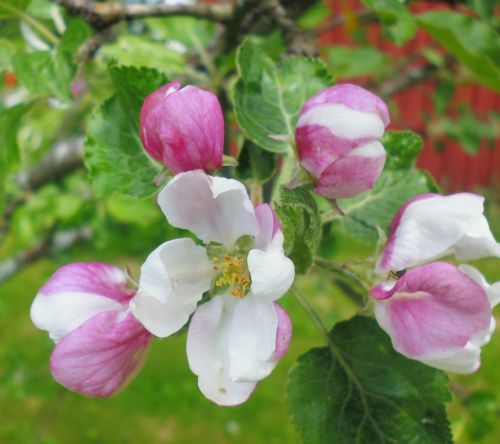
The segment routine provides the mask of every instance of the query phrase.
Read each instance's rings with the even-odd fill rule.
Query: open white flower
[[[294,265],[283,253],[283,234],[279,223],[270,206],[263,204],[254,208],[243,185],[236,180],[209,176],[198,170],[177,174],[159,194],[158,202],[171,225],[191,231],[208,246],[204,247],[187,238],[165,242],[152,252],[142,266],[138,293],[131,302],[131,309],[138,320],[153,334],[160,337],[166,337],[178,331],[194,312],[189,328],[187,347],[188,360],[192,371],[199,376],[199,387],[206,397],[221,405],[234,405],[244,402],[254,389],[256,382],[267,376],[287,349],[292,329],[287,314],[274,302],[288,290],[294,280]],[[197,308],[203,294],[210,289],[213,296],[211,300]]]

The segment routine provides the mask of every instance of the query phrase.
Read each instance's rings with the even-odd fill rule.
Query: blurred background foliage
[[[92,2],[33,0],[0,0],[0,329],[0,443],[260,443],[291,443],[300,441],[287,417],[284,390],[287,373],[299,355],[322,341],[292,300],[282,299],[293,320],[294,332],[290,352],[245,405],[229,409],[216,408],[200,394],[185,358],[183,335],[154,342],[144,371],[124,392],[109,400],[87,399],[67,391],[51,379],[48,364],[52,343],[30,323],[29,308],[35,293],[58,267],[70,261],[97,260],[130,267],[134,276],[148,253],[160,243],[180,233],[168,225],[151,197],[156,188],[152,179],[139,190],[126,186],[139,165],[161,178],[160,169],[143,158],[131,158],[116,179],[116,189],[133,191],[123,195],[89,180],[83,159],[83,145],[91,119],[96,119],[97,108],[118,91],[111,66],[122,65],[157,69],[166,78],[175,78],[218,92],[227,121],[226,153],[237,156],[244,140],[234,118],[230,89],[236,80],[235,50],[245,35],[252,34],[265,54],[276,61],[286,53],[320,55],[337,82],[353,80],[381,94],[390,105],[394,128],[412,129],[422,135],[426,143],[416,164],[430,171],[445,192],[466,189],[486,194],[488,200],[487,215],[498,240],[500,233],[500,146],[498,136],[500,104],[500,55],[498,7],[493,0],[439,1],[431,2],[387,0],[282,1],[286,17],[275,17],[267,10],[273,2],[242,1],[199,2],[211,13],[186,15],[171,12],[158,16],[112,15],[103,3],[98,15]],[[483,367],[473,376],[450,378],[454,399],[449,411],[456,443],[497,443],[500,439],[500,374],[496,366],[500,351],[498,336],[483,351]],[[314,271],[298,281],[329,325],[355,314],[356,307],[339,284]],[[361,228],[334,220],[324,227],[321,255],[342,261],[367,257],[371,248],[349,236]],[[246,144],[238,174],[242,179],[266,182],[275,170],[276,155],[260,150],[257,161]],[[478,265],[490,281],[500,280],[500,271],[493,261],[483,260]],[[167,1],[123,2],[155,7]],[[268,172],[254,166],[271,165]],[[85,155],[87,166],[96,164]]]

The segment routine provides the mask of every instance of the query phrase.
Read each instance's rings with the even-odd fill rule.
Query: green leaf
[[[387,159],[385,169],[389,171],[410,169],[414,165],[415,161],[423,146],[423,140],[421,136],[411,131],[387,131],[381,141],[387,152]]]
[[[149,197],[157,190],[153,182],[159,170],[147,155],[141,142],[139,116],[142,104],[146,96],[167,82],[166,78],[155,69],[118,66],[110,66],[109,71],[117,92],[112,98],[102,105],[92,117],[89,123],[84,153],[85,165],[89,171],[89,175],[94,193],[99,197],[108,197],[119,193],[139,198]]]
[[[328,64],[336,78],[347,78],[368,75],[373,75],[386,73],[390,69],[388,57],[377,49],[369,46],[360,47],[334,46],[327,48],[328,58]]]
[[[319,25],[323,21],[331,16],[331,9],[327,5],[322,2],[318,2],[304,12],[297,21],[298,25],[306,29],[312,29]]]
[[[258,45],[248,38],[239,48],[236,57],[239,75],[233,91],[234,105],[237,120],[248,138],[264,149],[272,152],[283,153],[289,152],[293,143],[296,123],[300,109],[306,100],[316,93],[332,84],[332,79],[325,65],[320,60],[303,57],[290,57],[277,67],[272,60],[263,53]]]
[[[498,128],[500,125],[500,116],[496,113],[490,113],[486,119],[480,119],[466,107],[462,107],[457,118],[444,117],[433,122],[433,130],[435,134],[444,135],[459,142],[461,148],[466,152],[473,155],[478,153],[481,148],[481,140],[486,139],[492,148],[494,147],[495,139],[498,135]]]
[[[466,15],[450,11],[431,11],[416,16],[417,23],[450,52],[454,56],[470,69],[479,82],[500,92],[500,40],[495,30],[483,22],[477,21]]]
[[[141,198],[151,196],[156,190],[153,181],[158,172],[144,151],[138,132],[130,118],[129,112],[124,109],[118,97],[114,96],[104,103],[91,118],[88,125],[87,137],[84,150],[84,158],[94,194],[99,197],[109,197],[116,193],[120,193]]]
[[[30,3],[30,0],[0,0],[0,19],[13,18],[18,18],[20,14],[27,8]]]
[[[149,18],[145,20],[148,25],[155,33],[155,38],[164,40],[177,42],[189,49],[198,49],[208,44],[214,37],[216,28],[214,23],[208,20],[191,17],[178,17],[154,18]]]
[[[141,108],[145,98],[151,93],[162,86],[168,81],[166,77],[154,69],[146,68],[138,68],[131,66],[121,66],[113,65],[108,68],[112,79],[116,88],[118,100],[119,100],[123,111],[127,116],[130,124],[137,137],[140,137],[140,131],[139,116]]]
[[[57,48],[47,51],[37,51],[29,53],[19,52],[12,57],[12,63],[15,71],[19,79],[33,94],[54,95],[64,100],[71,100],[70,87],[76,74],[77,68],[74,59],[76,53],[81,44],[85,41],[90,34],[88,26],[82,20],[74,20],[69,23],[66,31],[61,39]]]
[[[495,16],[495,12],[494,8],[495,4],[495,0],[467,0],[466,2],[468,7],[475,11],[482,20],[488,21],[492,20]]]
[[[414,18],[403,3],[399,0],[362,0],[366,6],[374,10],[382,23],[386,28],[395,44],[401,45],[413,37],[416,31],[416,26]]]
[[[145,228],[152,225],[154,223],[161,223],[161,214],[158,210],[156,203],[151,199],[141,200],[128,196],[116,194],[108,199],[106,202],[106,208],[109,214],[118,222],[137,225]]]
[[[452,439],[444,402],[451,400],[447,385],[447,376],[442,372],[406,358],[393,350],[390,340],[373,319],[357,316],[350,320],[338,323],[330,333],[331,344],[327,347],[312,349],[300,357],[290,374],[287,387],[288,407],[293,422],[305,444],[322,444],[326,443],[345,444],[363,443],[380,444],[452,444]]]
[[[183,72],[186,66],[186,61],[184,56],[168,48],[162,43],[153,41],[146,39],[142,36],[126,35],[120,35],[118,39],[112,43],[102,46],[100,50],[99,54],[109,59],[116,60],[119,64],[153,68],[166,72],[170,75],[179,74]]]
[[[340,205],[345,215],[342,219],[343,225],[347,232],[365,242],[370,243],[375,243],[378,237],[377,232],[377,226],[387,233],[393,217],[399,208],[410,198],[425,193],[437,191],[434,184],[427,174],[422,171],[411,169],[413,170],[385,171],[378,180],[374,189],[353,198],[340,201]]]
[[[274,154],[261,149],[258,145],[249,140],[246,140],[243,145],[238,157],[238,165],[235,171],[236,176],[241,180],[255,180],[263,184],[270,180],[273,176],[275,172],[277,164],[276,158]]]
[[[282,189],[280,195],[280,200],[275,206],[275,210],[281,223],[285,239],[284,248],[286,255],[294,262],[297,273],[305,273],[312,264],[313,259],[321,239],[321,221],[319,211],[315,201],[305,187],[301,187],[292,190]]]

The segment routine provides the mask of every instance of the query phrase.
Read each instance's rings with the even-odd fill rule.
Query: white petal
[[[384,122],[377,114],[369,112],[358,111],[341,104],[321,104],[313,107],[300,116],[297,127],[309,125],[317,125],[326,127],[334,135],[340,138],[351,140],[362,138],[380,138],[384,133]]]
[[[461,350],[451,355],[444,357],[438,357],[430,359],[422,359],[422,362],[430,366],[446,371],[463,374],[471,373],[477,370],[480,364],[480,347],[470,342]]]
[[[196,308],[198,302],[210,287],[214,273],[210,261],[204,248],[195,244],[191,239],[185,238],[166,242],[161,245],[150,254],[141,268],[141,273],[138,292],[129,305],[135,317],[153,334],[160,337],[166,337],[179,330],[187,321]]]
[[[200,239],[206,242],[212,241],[221,243],[228,247],[232,247],[238,238],[244,235],[257,235],[258,228],[253,206],[243,184],[233,179],[207,176],[203,171],[189,171],[175,176],[158,195],[158,202],[168,221],[173,226],[190,230]]]
[[[278,324],[278,315],[272,302],[259,303],[250,293],[235,306],[231,332],[229,338],[229,350],[230,362],[229,373],[231,380],[238,382],[247,382],[258,381],[268,376],[276,365],[277,361],[272,359],[276,346],[276,339]]]
[[[452,253],[455,245],[483,218],[483,197],[468,193],[461,193],[448,196],[430,195],[418,196],[405,204],[394,217],[388,242],[377,265],[377,272],[382,273],[392,270],[400,270]]]
[[[95,315],[107,311],[121,311],[127,308],[126,306],[108,297],[88,293],[66,292],[62,292],[55,295],[48,296],[42,293],[38,293],[31,307],[30,315],[33,322],[37,328],[48,331],[50,338],[56,343]]]
[[[234,309],[239,300],[227,295],[220,295],[199,307],[193,316],[188,330],[187,347],[187,356],[191,370],[198,376],[198,385],[203,394],[212,401],[220,405],[236,405],[245,402],[255,388],[256,382],[233,382],[229,376],[229,336],[231,331],[234,314]]]
[[[465,234],[463,238],[458,241],[453,247],[453,250],[458,260],[472,260],[489,256],[500,257],[500,243],[496,242],[490,229],[487,219],[483,215]]]
[[[248,267],[250,272],[252,284],[251,285],[251,291],[256,298],[262,302],[271,302],[279,298],[285,294],[293,283],[295,272],[293,262],[279,249],[272,249],[265,251],[254,249],[249,252],[247,259]]]

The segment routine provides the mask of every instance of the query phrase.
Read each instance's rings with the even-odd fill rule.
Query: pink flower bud
[[[385,150],[379,140],[390,120],[387,107],[379,97],[358,86],[350,84],[340,84],[324,90],[307,100],[301,110],[296,129],[296,141],[301,165],[317,179],[316,192],[329,198],[349,198],[372,188],[383,168],[386,156]]]
[[[141,139],[146,150],[154,159],[163,164],[174,174],[195,169],[202,169],[208,172],[215,171],[222,165],[224,137],[224,123],[222,111],[217,97],[212,93],[191,85],[181,88],[180,82],[174,81],[165,85],[148,96],[143,103],[140,115]]]

